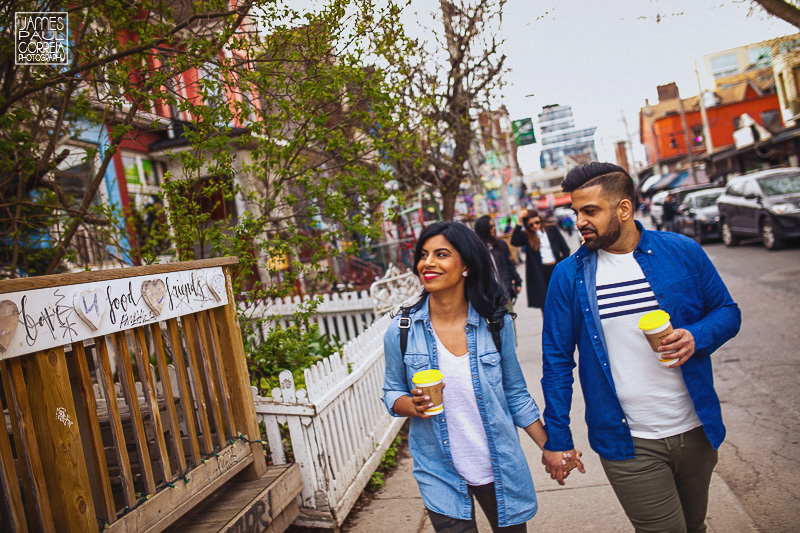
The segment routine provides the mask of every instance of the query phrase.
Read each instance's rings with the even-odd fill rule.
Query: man
[[[719,400],[713,387],[711,354],[739,331],[741,314],[704,250],[683,235],[645,230],[634,218],[634,188],[630,176],[618,165],[594,162],[571,170],[562,182],[562,190],[571,193],[578,228],[586,243],[574,255],[558,264],[552,277],[544,312],[542,387],[546,404],[544,415],[548,437],[542,460],[552,477],[562,483],[567,459],[579,458],[569,427],[575,347],[579,349],[579,374],[586,404],[586,419],[591,447],[600,455],[604,470],[636,532],[704,532],[710,478],[717,459],[717,450],[725,436]],[[638,327],[639,317],[659,308],[669,313],[674,331],[663,340],[658,352],[672,352],[677,361],[668,367],[662,366]]]
[[[678,213],[675,196],[670,193],[666,198],[663,204],[663,218],[665,231],[675,232],[675,220]]]

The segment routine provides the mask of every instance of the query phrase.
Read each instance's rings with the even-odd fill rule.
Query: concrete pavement
[[[554,532],[629,532],[633,530],[604,474],[598,457],[589,447],[585,422],[582,393],[576,376],[573,406],[571,416],[575,444],[583,453],[586,475],[574,470],[563,487],[550,479],[541,464],[541,451],[523,431],[519,434],[532,472],[539,505],[538,514],[528,523],[529,531]],[[349,533],[430,533],[434,531],[427,517],[412,471],[413,461],[407,454],[399,462],[399,466],[369,503],[351,515],[343,530]],[[542,410],[544,403],[540,388],[542,312],[537,309],[527,308],[524,289],[514,308],[517,313],[518,353],[529,390]],[[723,479],[715,473],[711,484],[709,509],[707,519],[708,531],[720,533],[756,531],[753,522]],[[478,506],[479,531],[492,531]],[[575,248],[574,236],[569,241],[570,248]],[[524,269],[521,264],[520,271],[524,277]]]

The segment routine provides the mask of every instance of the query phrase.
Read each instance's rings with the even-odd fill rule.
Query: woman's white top
[[[494,482],[494,477],[487,438],[479,411],[472,381],[468,353],[457,357],[449,351],[434,332],[438,355],[439,365],[445,385],[443,390],[444,410],[450,443],[450,448],[455,468],[469,485],[482,485]]]
[[[556,259],[547,233],[545,230],[541,229],[536,231],[539,238],[540,244],[540,251],[541,260],[543,264],[548,264],[555,263]]]

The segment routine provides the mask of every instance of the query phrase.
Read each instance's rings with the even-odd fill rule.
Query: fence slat
[[[215,400],[219,412],[220,426],[218,430],[220,434],[221,440],[225,441],[233,435],[231,425],[229,404],[226,384],[221,372],[219,356],[221,350],[213,318],[208,311],[203,311],[197,317],[201,333],[201,338],[205,340],[209,377],[215,391]]]
[[[2,423],[0,430],[0,495],[3,499],[4,507],[2,507],[5,518],[0,519],[0,528],[8,527],[10,531],[28,532],[24,508],[12,450],[5,422],[5,417],[0,411],[0,419]],[[4,362],[0,367],[0,372],[5,388],[7,370],[7,366]],[[6,403],[9,407],[9,411],[13,419],[13,411],[11,402],[6,397]],[[25,460],[21,456],[19,461]],[[15,438],[15,443],[20,441]]]
[[[98,477],[96,481],[101,497],[98,504],[102,519],[110,524],[116,520],[116,512],[110,478],[107,465],[100,427],[97,408],[87,360],[88,354],[82,342],[72,343],[73,356],[85,414],[87,422],[87,429],[95,473]]]
[[[184,420],[186,424],[193,467],[200,464],[200,452],[196,427],[195,408],[192,394],[187,375],[187,366],[179,332],[177,319],[167,320],[167,325],[170,336],[169,337],[172,348],[174,362],[180,393],[180,399],[179,404],[184,415]]]
[[[155,354],[161,382],[166,410],[168,427],[171,436],[170,443],[177,465],[178,474],[183,473],[186,469],[186,464],[182,440],[181,438],[171,381],[169,377],[169,369],[166,359],[160,325],[155,323],[150,325],[150,332],[155,348]],[[173,479],[178,476],[173,474]]]
[[[94,341],[99,367],[100,376],[98,380],[103,389],[106,400],[106,404],[113,443],[112,447],[119,467],[125,505],[132,508],[136,502],[132,471],[125,438],[122,425],[115,384],[113,380],[108,350],[105,337],[96,337]]]
[[[267,415],[262,417],[264,424],[273,464],[278,465],[286,464],[286,462],[279,425],[276,416]]]
[[[20,397],[27,393],[30,411],[28,420],[35,429],[35,435],[42,464],[46,469],[44,480],[54,521],[62,531],[91,531],[97,528],[95,507],[86,463],[84,455],[79,422],[74,404],[67,363],[63,346],[38,352],[21,358],[20,370],[24,378],[23,388],[17,391]]]
[[[151,494],[155,492],[155,484],[145,430],[138,400],[127,337],[124,331],[112,334],[115,345],[118,367],[118,371],[122,387],[123,396],[129,409],[135,444],[138,454],[139,469],[144,485],[145,494]]]
[[[140,327],[133,330],[135,352],[141,382],[144,389],[144,397],[150,411],[151,420],[155,434],[156,448],[161,464],[162,479],[166,482],[172,479],[172,473],[164,435],[164,430],[161,419],[154,379],[151,371],[149,354],[144,333],[144,327]]]
[[[194,386],[195,398],[197,402],[197,410],[199,417],[200,427],[202,431],[201,450],[203,454],[208,454],[212,453],[214,448],[211,436],[211,431],[207,412],[208,408],[208,393],[206,385],[204,381],[201,377],[202,371],[200,370],[198,361],[202,358],[199,342],[197,338],[196,325],[193,315],[184,315],[182,319],[183,328],[186,338],[189,355],[189,359],[191,376]]]
[[[31,524],[37,523],[45,531],[54,531],[55,529],[50,500],[46,487],[44,470],[32,420],[33,420],[26,392],[26,387],[20,358],[16,358],[9,361],[2,361],[5,366],[4,377],[4,387],[9,395],[9,409],[14,429],[15,445],[20,460],[25,467],[26,477],[25,495],[26,501],[30,501],[29,516],[35,519],[29,520]]]

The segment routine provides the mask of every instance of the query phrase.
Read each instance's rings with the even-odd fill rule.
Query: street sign
[[[512,127],[515,141],[518,146],[521,146],[536,143],[535,135],[531,117],[523,119],[512,121]]]

